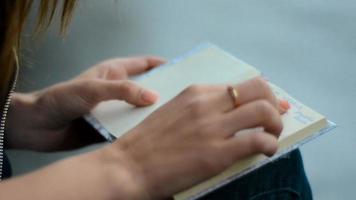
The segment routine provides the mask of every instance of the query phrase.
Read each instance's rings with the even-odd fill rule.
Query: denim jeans
[[[259,169],[250,173],[231,183],[201,198],[201,200],[241,200],[239,199],[248,200],[302,200],[307,200],[312,199],[312,194],[310,186],[305,173],[301,156],[299,149],[294,151],[274,162],[270,163]]]

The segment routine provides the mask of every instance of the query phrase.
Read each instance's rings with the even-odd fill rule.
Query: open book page
[[[160,94],[159,102],[151,106],[139,108],[130,105],[124,102],[116,101],[109,101],[100,103],[91,113],[101,125],[115,137],[119,137],[126,132],[134,127],[155,110],[159,107],[167,102],[188,86],[192,84],[200,84],[207,83],[211,84],[232,82],[239,83],[246,80],[260,75],[259,71],[228,54],[215,46],[210,45],[205,48],[200,49],[189,56],[183,58],[154,69],[150,72],[142,77],[137,79],[138,84],[156,91]]]

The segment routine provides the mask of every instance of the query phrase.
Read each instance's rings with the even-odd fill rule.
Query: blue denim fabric
[[[296,150],[274,162],[270,163],[251,173],[231,183],[226,186],[207,195],[200,200],[203,200],[262,200],[308,200],[312,199],[312,192],[304,170],[301,154],[299,150]]]

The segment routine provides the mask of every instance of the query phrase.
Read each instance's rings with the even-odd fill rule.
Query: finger
[[[237,131],[249,128],[259,127],[263,127],[268,132],[272,133],[275,137],[279,137],[280,134],[283,128],[281,117],[276,108],[269,103],[268,101],[264,100],[257,100],[243,105],[236,109],[223,115],[220,122],[221,127],[225,130],[224,132],[226,137],[229,137]]]
[[[166,61],[162,58],[154,56],[144,56],[142,57],[133,57],[121,59],[117,62],[120,62],[127,72],[127,73],[129,76],[136,75],[143,73],[153,68],[165,63]]]
[[[77,87],[78,94],[88,105],[92,107],[99,103],[103,101],[110,100],[123,100],[131,104],[138,106],[145,106],[149,105],[153,103],[157,100],[158,96],[154,91],[144,88],[133,82],[128,80],[116,81],[108,81],[98,79],[100,80],[84,81]]]
[[[282,114],[286,113],[291,107],[289,102],[286,100],[278,100],[279,102],[279,110],[281,113]]]
[[[276,137],[269,133],[262,130],[258,130],[254,131],[250,131],[246,133],[238,133],[233,137],[227,140],[223,146],[223,151],[230,152],[233,156],[233,162],[247,157],[252,155],[261,153],[267,156],[271,156],[277,151],[278,147],[278,141]]]
[[[260,100],[264,99],[268,101],[272,105],[282,114],[287,111],[281,108],[279,100],[278,101],[275,95],[274,95],[267,82],[260,77],[257,78],[254,78],[237,85],[233,86],[239,94],[236,100],[238,105],[242,105],[256,100]],[[219,86],[220,88],[216,90],[212,99],[212,108],[218,109],[219,111],[226,112],[233,110],[236,106],[234,100],[227,90],[227,86]]]
[[[70,81],[60,84],[58,84],[46,90],[42,91],[37,94],[38,97],[37,102],[38,105],[44,105],[50,108],[57,108],[55,115],[59,115],[65,119],[72,120],[89,113],[91,109],[95,107],[100,102],[108,100],[123,100],[131,104],[139,106],[146,106],[152,104],[157,100],[158,96],[155,92],[141,87],[135,83],[128,80],[118,81],[109,81],[98,79],[83,80],[79,79],[79,80]]]
[[[133,82],[128,80],[114,81],[108,81],[100,79],[91,80],[79,81],[74,84],[68,84],[67,89],[65,88],[62,89],[63,93],[70,94],[74,95],[70,96],[72,103],[74,100],[74,105],[78,105],[78,108],[82,108],[83,114],[90,111],[94,106],[103,101],[112,100],[123,100],[131,104],[138,106],[145,106],[149,105],[153,103],[157,100],[158,96],[155,92],[144,88]]]

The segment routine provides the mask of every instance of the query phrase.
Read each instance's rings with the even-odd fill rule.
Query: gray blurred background
[[[45,87],[58,82],[69,79],[97,62],[110,57],[149,54],[156,54],[171,59],[203,42],[212,42],[261,70],[274,82],[281,86],[296,98],[325,115],[339,125],[337,129],[307,144],[301,148],[304,158],[305,165],[314,193],[315,199],[353,199],[356,186],[356,136],[355,132],[356,94],[356,1],[352,0],[335,1],[329,0],[271,0],[267,1],[255,0],[157,0],[144,1],[140,0],[99,1],[89,0],[81,0],[77,9],[68,36],[64,39],[58,38],[58,26],[53,26],[47,35],[35,41],[28,37],[25,41],[26,47],[24,52],[25,60],[21,70],[21,79],[18,91],[29,91]],[[9,151],[15,174],[21,174],[38,168],[61,158],[94,149],[102,145],[96,145],[76,151],[50,154],[22,151]]]

